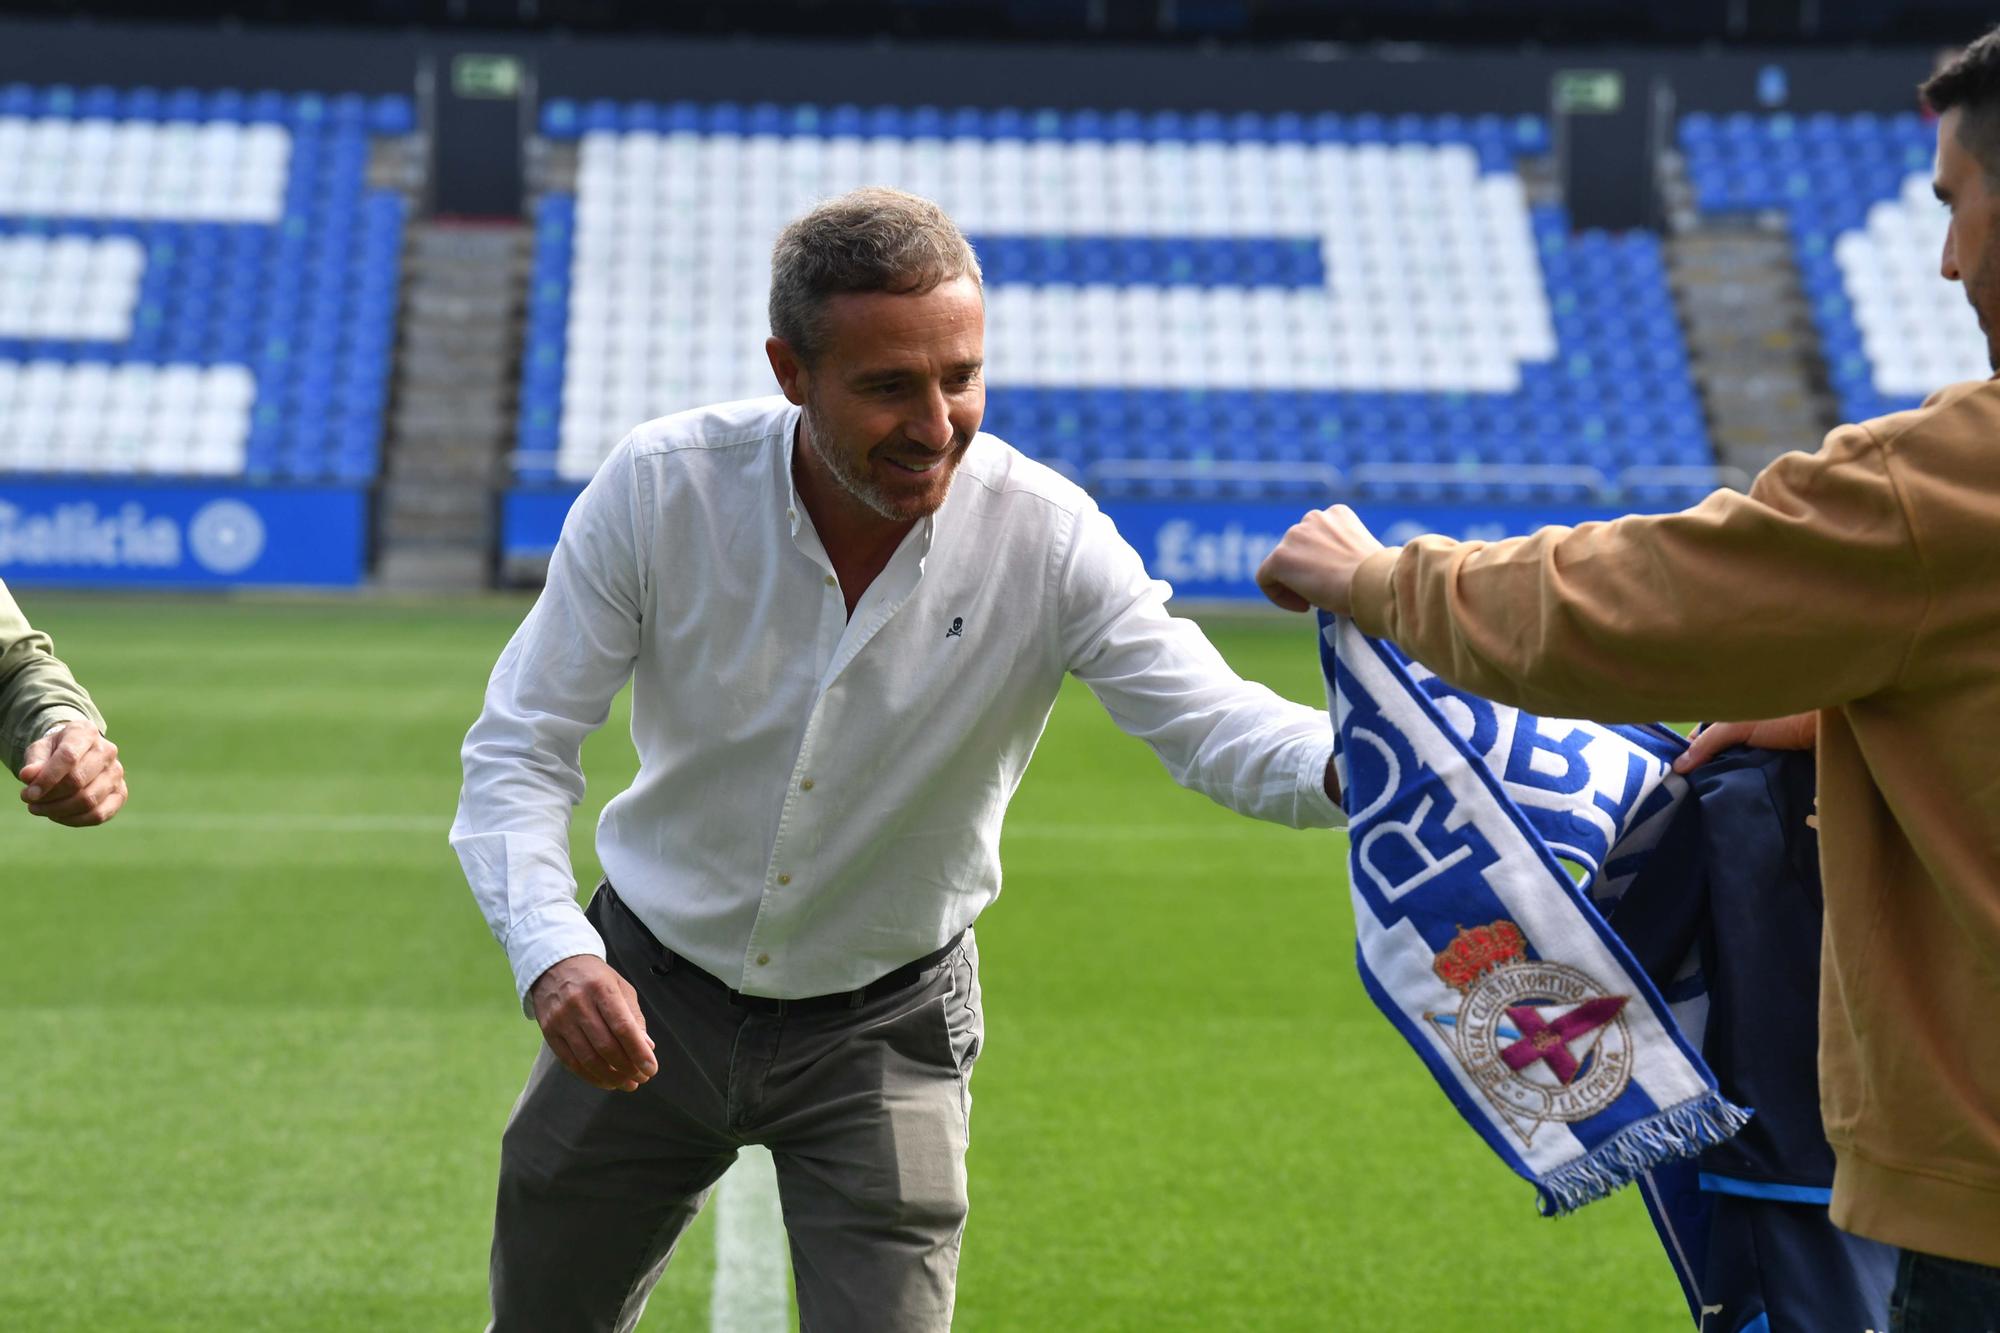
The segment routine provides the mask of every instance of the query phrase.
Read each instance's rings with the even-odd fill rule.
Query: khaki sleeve
[[[91,699],[53,652],[50,638],[32,628],[4,584],[0,584],[0,744],[9,774],[18,772],[27,746],[57,724],[72,720],[88,721],[102,729],[105,723]]]
[[[1881,443],[1862,426],[1836,429],[1819,452],[1786,454],[1761,474],[1748,494],[1720,491],[1689,511],[1543,529],[1527,537],[1485,544],[1427,537],[1364,561],[1355,579],[1353,616],[1363,632],[1392,640],[1452,683],[1497,700],[1543,712],[1617,720],[1759,719],[1841,704],[1884,688],[1900,674],[1932,591]]]

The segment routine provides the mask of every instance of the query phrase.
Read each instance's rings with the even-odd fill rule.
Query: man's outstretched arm
[[[1836,431],[1818,455],[1788,454],[1762,474],[1748,496],[1722,491],[1686,512],[1546,529],[1527,537],[1485,544],[1424,537],[1402,548],[1382,550],[1344,507],[1306,516],[1267,561],[1259,579],[1274,601],[1297,610],[1305,602],[1350,615],[1364,632],[1391,640],[1451,682],[1489,698],[1547,713],[1590,716],[1608,721],[1697,716],[1756,719],[1837,705],[1891,685],[1908,661],[1933,590],[1884,450],[1865,427]]]
[[[1061,645],[1066,666],[1093,691],[1122,730],[1148,743],[1177,782],[1245,815],[1294,827],[1334,827],[1345,823],[1332,766],[1333,728],[1325,707],[1290,702],[1263,685],[1240,678],[1193,622],[1172,616],[1165,608],[1167,586],[1147,576],[1142,560],[1100,511],[1084,511],[1063,571]]]

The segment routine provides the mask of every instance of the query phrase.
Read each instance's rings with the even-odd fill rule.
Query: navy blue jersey
[[[1611,924],[1665,994],[1691,949],[1697,949],[1710,1006],[1701,1051],[1728,1099],[1756,1111],[1748,1127],[1692,1164],[1655,1173],[1647,1198],[1704,1333],[1770,1329],[1838,1333],[1885,1328],[1896,1251],[1837,1231],[1826,1214],[1835,1163],[1820,1118],[1817,1078],[1818,1010],[1822,916],[1813,755],[1738,748],[1706,764],[1691,777],[1692,792],[1649,862],[1612,913]]]

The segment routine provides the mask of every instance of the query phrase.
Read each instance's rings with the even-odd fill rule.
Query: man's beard
[[[2000,257],[1990,255],[1985,257],[1980,273],[1964,284],[1965,294],[1974,311],[1987,344],[1989,369],[2000,371],[2000,289]]]
[[[877,483],[868,470],[872,449],[857,461],[853,455],[838,446],[809,397],[801,407],[809,446],[842,490],[877,516],[894,522],[907,522],[935,511],[935,507],[914,513],[902,507]],[[963,444],[955,432],[952,446],[936,466],[948,469],[944,481],[947,494],[957,455],[962,452]]]

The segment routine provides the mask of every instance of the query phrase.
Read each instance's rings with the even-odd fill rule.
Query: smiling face
[[[816,355],[807,363],[786,341],[773,337],[766,349],[786,397],[803,408],[800,447],[796,454],[801,493],[811,510],[828,501],[851,523],[904,525],[935,512],[944,502],[954,474],[982,420],[985,402],[983,363],[984,306],[980,288],[966,276],[921,293],[862,292],[836,295],[825,302]]]
[[[2000,210],[2000,196],[1979,157],[1967,147],[1963,121],[1965,110],[1956,106],[1941,117],[1937,126],[1937,145],[1933,186],[1936,196],[1951,212],[1939,270],[1944,278],[1961,283],[1987,337],[1990,364],[2000,368],[2000,261],[1993,252],[2000,239],[2000,225],[1996,225],[1996,210]]]

